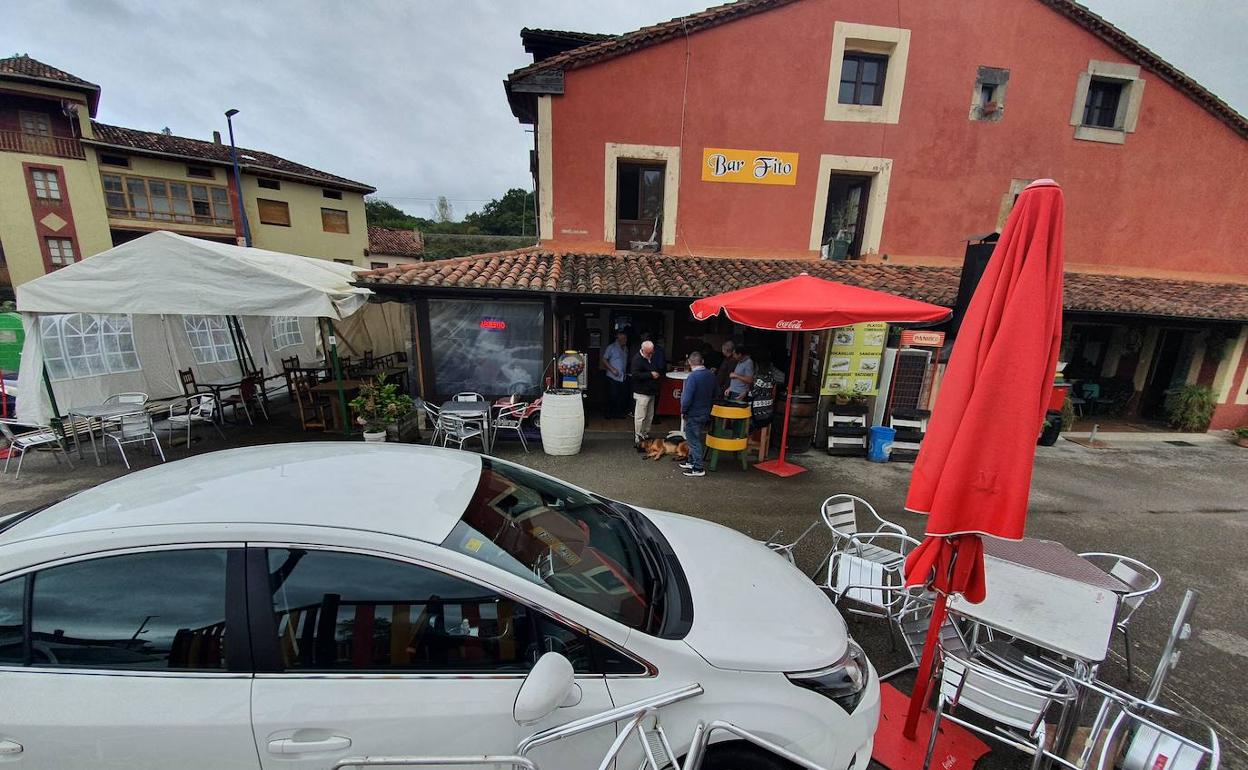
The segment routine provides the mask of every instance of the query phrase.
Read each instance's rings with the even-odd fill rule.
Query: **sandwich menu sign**
[[[798,164],[798,153],[712,148],[705,148],[703,156],[702,181],[794,186],[796,183]]]

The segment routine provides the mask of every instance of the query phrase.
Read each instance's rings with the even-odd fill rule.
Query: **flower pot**
[[[385,442],[387,437],[387,431],[383,429],[379,431],[364,431],[363,434],[364,441],[370,443],[376,443]]]

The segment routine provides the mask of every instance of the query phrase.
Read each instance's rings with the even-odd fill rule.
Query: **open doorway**
[[[829,178],[822,242],[827,248],[827,255],[835,259],[859,257],[862,253],[868,203],[872,176],[849,174],[832,174]]]
[[[1164,419],[1168,391],[1185,383],[1194,353],[1197,332],[1190,330],[1169,328],[1161,331],[1140,400],[1140,414],[1145,418]]]
[[[631,242],[655,242],[652,251],[658,251],[661,240],[661,217],[663,212],[665,163],[646,163],[634,161],[620,160],[617,167],[616,230],[616,249],[629,250]]]

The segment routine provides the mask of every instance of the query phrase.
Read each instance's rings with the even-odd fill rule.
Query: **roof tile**
[[[361,273],[360,283],[381,289],[392,287],[488,288],[596,296],[645,296],[692,299],[807,273],[823,278],[952,307],[957,295],[960,268],[870,263],[757,258],[717,258],[627,254],[559,253],[531,248],[442,260]],[[1092,312],[1248,322],[1248,285],[1066,272],[1064,302],[1067,310]]]
[[[390,228],[369,225],[368,230],[369,251],[373,254],[413,257],[422,257],[424,249],[423,237],[419,231],[412,229]]]

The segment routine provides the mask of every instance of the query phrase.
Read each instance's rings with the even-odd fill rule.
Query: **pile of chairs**
[[[1217,736],[1208,726],[1155,703],[1163,679],[1177,659],[1177,644],[1189,635],[1190,598],[1181,612],[1147,698],[1141,698],[1109,686],[1091,676],[1078,676],[1070,661],[1054,658],[1018,640],[999,636],[969,640],[956,620],[947,617],[941,628],[933,677],[939,676],[936,710],[925,769],[930,763],[940,723],[945,719],[1032,755],[1033,769],[1050,760],[1079,770],[1092,767],[1110,769],[1121,758],[1123,770],[1194,770],[1207,760],[1209,769],[1216,770],[1221,755]],[[821,517],[791,543],[768,541],[766,545],[792,563],[797,547],[820,528],[832,544],[811,575],[845,612],[885,620],[893,641],[900,641],[908,662],[880,676],[881,681],[918,668],[936,599],[922,587],[904,587],[904,558],[919,544],[902,527],[883,518],[868,502],[854,495],[840,494],[827,498],[821,506]],[[1123,637],[1129,679],[1131,675],[1130,621],[1139,608],[1162,585],[1161,575],[1141,561],[1117,554],[1093,552],[1080,554],[1130,589],[1120,594],[1114,629]],[[1079,760],[1073,762],[1056,753],[1047,732],[1055,713],[1060,724],[1067,711],[1090,699],[1101,703]]]
[[[487,412],[467,414],[462,414],[447,410],[422,399],[419,404],[425,415],[431,431],[430,444],[445,446],[454,445],[462,450],[466,443],[473,440],[479,441],[484,452],[488,453],[495,444],[500,432],[513,432],[519,440],[524,451],[528,453],[529,449],[523,423],[540,411],[540,397],[534,401],[524,401],[518,394],[496,401]],[[486,398],[482,394],[474,392],[459,392],[451,400],[457,402],[485,402]]]

